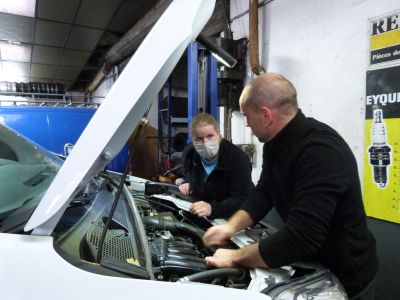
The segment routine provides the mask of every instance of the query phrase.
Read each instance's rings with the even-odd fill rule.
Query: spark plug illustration
[[[383,120],[383,114],[381,109],[375,109],[373,112],[373,119],[372,130],[371,134],[372,146],[368,149],[370,157],[370,163],[373,168],[373,173],[374,181],[378,186],[381,189],[385,188],[387,184],[388,180],[387,175],[387,168],[390,164],[390,157],[391,147],[386,144],[386,131],[385,124]]]

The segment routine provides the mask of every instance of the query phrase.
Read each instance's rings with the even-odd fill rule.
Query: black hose
[[[179,279],[180,282],[198,282],[208,280],[210,280],[221,277],[227,277],[231,276],[240,278],[244,278],[245,273],[244,269],[238,268],[222,268],[220,269],[214,269],[201,272],[190,275]]]
[[[163,218],[157,217],[151,217],[147,216],[142,218],[144,226],[152,226],[156,228],[154,229],[161,230],[167,230],[173,232],[180,230],[188,233],[194,236],[201,241],[205,231],[199,228],[186,223],[181,222],[173,220],[167,220]],[[205,246],[206,250],[210,253],[214,253],[215,251],[214,247]]]
[[[186,261],[175,259],[168,259],[163,262],[163,267],[174,269],[188,269],[193,271],[191,272],[197,272],[207,270],[207,266],[205,262],[200,262]]]
[[[168,230],[174,232],[178,230],[184,231],[191,234],[195,236],[201,240],[205,232],[203,230],[189,224],[180,222],[179,221],[169,220],[163,218],[155,217],[150,217],[146,216],[148,217],[143,217],[143,222],[145,226],[153,226],[156,228],[154,229],[163,230]]]
[[[192,255],[169,253],[168,254],[168,259],[175,260],[181,260],[185,261],[201,263],[205,264],[205,262],[204,258]]]
[[[217,44],[212,41],[208,38],[201,34],[200,33],[196,40],[199,42],[212,53],[218,56],[224,63],[227,67],[232,68],[236,65],[237,61],[237,59],[227,52],[221,47]]]

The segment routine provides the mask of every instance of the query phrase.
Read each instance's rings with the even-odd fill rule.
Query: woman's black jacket
[[[241,149],[224,139],[222,139],[220,146],[217,165],[205,181],[206,174],[200,158],[192,144],[188,145],[184,150],[182,155],[183,161],[183,174],[186,181],[189,182],[192,192],[191,196],[197,200],[202,200],[211,204],[212,210],[212,214],[208,217],[213,218],[228,218],[240,208],[242,203],[249,193],[254,187],[251,177],[252,166],[247,156]]]

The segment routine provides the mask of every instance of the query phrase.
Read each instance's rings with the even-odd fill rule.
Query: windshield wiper
[[[90,203],[95,197],[97,192],[98,192],[98,188],[95,189],[91,188],[91,182],[87,183],[84,189],[75,196],[73,200],[69,203],[68,208],[72,207],[83,206],[84,206]]]
[[[35,209],[35,206],[31,207],[27,207],[23,206],[22,207],[15,209],[10,213],[3,217],[0,221],[1,221],[0,226],[0,232],[4,232],[15,233],[22,231],[27,221],[30,217]],[[30,198],[25,201],[28,202],[34,198]]]

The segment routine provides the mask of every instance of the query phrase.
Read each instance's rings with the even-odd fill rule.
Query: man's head
[[[280,74],[272,73],[267,73],[258,77],[245,87],[240,98],[240,107],[242,112],[246,117],[247,126],[251,128],[253,133],[258,137],[261,142],[265,142],[276,136],[290,121],[296,114],[298,110],[297,99],[297,93],[293,84]]]

